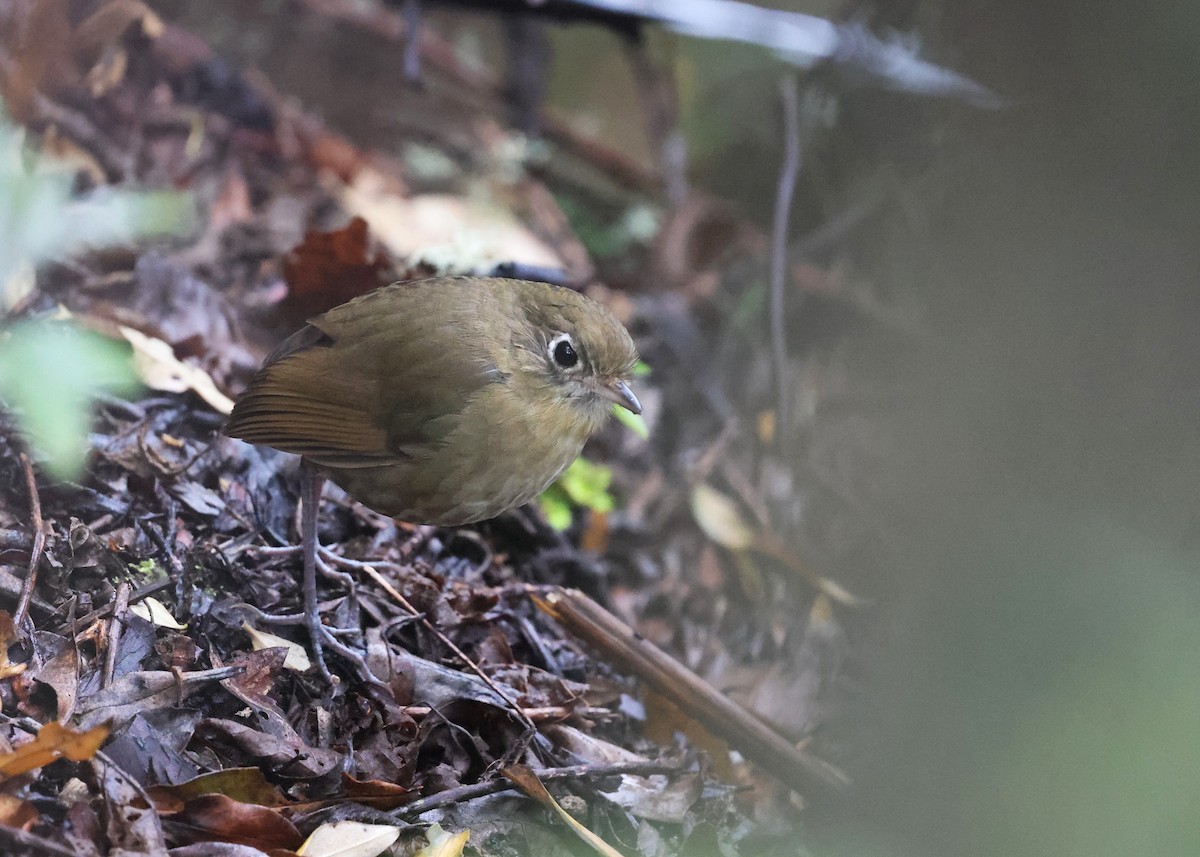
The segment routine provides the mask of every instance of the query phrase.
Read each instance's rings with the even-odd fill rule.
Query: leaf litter
[[[648,251],[671,261],[685,305],[660,292],[634,298],[597,288],[637,334],[654,375],[638,380],[663,414],[691,414],[679,425],[650,413],[650,437],[613,425],[588,449],[608,470],[563,487],[556,503],[557,528],[524,509],[461,532],[434,530],[389,520],[329,489],[321,516],[322,608],[333,626],[362,629],[345,643],[366,652],[371,682],[346,669],[340,695],[310,675],[299,629],[255,628],[255,611],[296,612],[300,556],[295,549],[296,460],[219,435],[231,399],[273,344],[308,316],[387,281],[431,273],[447,266],[484,272],[498,261],[555,266],[591,280],[592,264],[545,185],[525,176],[513,191],[519,215],[488,209],[503,229],[481,226],[483,216],[466,183],[438,196],[409,187],[396,164],[359,148],[259,80],[218,58],[197,35],[162,21],[139,2],[86,2],[90,14],[67,19],[64,3],[33,4],[19,14],[48,41],[37,55],[3,42],[3,93],[30,131],[73,151],[78,174],[115,184],[183,188],[200,203],[192,234],[151,246],[96,247],[38,267],[12,318],[35,319],[64,308],[90,329],[128,347],[144,390],[139,396],[97,398],[82,478],[37,473],[46,544],[22,629],[9,622],[0,685],[0,830],[18,830],[51,849],[85,844],[89,853],[380,853],[398,840],[418,844],[439,821],[470,835],[479,853],[505,853],[500,842],[569,848],[558,822],[527,804],[514,816],[512,782],[567,821],[563,797],[597,796],[577,834],[606,854],[615,840],[646,854],[674,853],[701,819],[725,818],[718,838],[731,848],[748,805],[721,783],[698,745],[721,748],[696,733],[671,747],[646,738],[638,685],[595,649],[585,647],[528,597],[564,585],[591,592],[722,690],[738,686],[793,742],[822,724],[824,698],[845,663],[845,636],[830,601],[855,601],[838,582],[804,571],[817,590],[797,588],[795,549],[780,547],[787,532],[743,515],[778,499],[751,459],[771,449],[756,437],[730,451],[731,422],[722,390],[761,374],[764,354],[726,354],[735,368],[716,386],[714,363],[694,357],[705,330],[720,315],[712,285],[716,258],[687,259],[678,248],[695,238],[678,222],[676,242]],[[19,454],[31,447],[14,422],[0,422],[0,560],[14,601],[31,551]],[[446,240],[461,229],[485,229],[490,242],[484,254],[410,245],[413,223],[435,223]],[[714,549],[756,556],[766,591],[754,596],[744,567]],[[758,251],[749,226],[728,223],[729,252]],[[111,638],[117,589],[127,583],[130,607]],[[800,629],[786,626],[795,604],[813,607]],[[458,853],[467,839],[437,839],[439,853]],[[494,146],[495,128],[475,129],[481,146]],[[773,787],[744,769],[736,774],[768,793]]]

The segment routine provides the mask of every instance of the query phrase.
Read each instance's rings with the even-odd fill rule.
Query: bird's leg
[[[336,634],[357,632],[357,629],[338,629],[325,626],[321,621],[316,582],[318,566],[323,565],[317,531],[320,498],[324,479],[309,462],[301,461],[300,512],[301,543],[298,549],[302,556],[303,566],[302,586],[304,609],[300,614],[275,615],[266,613],[250,605],[244,605],[257,620],[269,624],[304,625],[308,630],[312,645],[313,658],[320,674],[330,686],[335,695],[340,689],[341,679],[330,672],[325,659],[325,650],[332,650],[352,665],[364,681],[370,684],[383,686],[382,682],[372,674],[362,654],[338,640]],[[277,549],[291,553],[297,548]]]
[[[303,562],[303,591],[305,619],[310,635],[314,658],[320,673],[334,687],[340,683],[340,679],[330,673],[324,659],[323,644],[328,636],[320,618],[316,582],[316,568],[318,544],[317,523],[320,499],[324,479],[309,462],[301,460],[301,543]]]

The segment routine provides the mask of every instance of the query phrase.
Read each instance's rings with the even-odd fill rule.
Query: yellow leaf
[[[323,824],[316,829],[300,848],[297,853],[303,857],[377,857],[397,841],[401,832],[398,826],[369,824],[353,821],[340,821]]]
[[[755,539],[755,532],[744,520],[735,502],[725,495],[703,482],[694,487],[691,496],[691,507],[697,523],[708,538],[719,545],[734,550],[744,550],[753,546]]]
[[[185,630],[188,625],[179,623],[159,600],[151,596],[146,598],[142,601],[129,607],[129,611],[133,614],[152,623],[157,626],[177,630]]]
[[[439,824],[434,822],[426,833],[430,844],[418,851],[415,857],[460,857],[469,837],[469,831],[463,831],[453,834],[441,828]]]
[[[268,648],[284,647],[287,653],[283,666],[297,672],[305,672],[311,668],[311,663],[304,648],[294,642],[273,634],[255,629],[246,622],[242,622],[242,627],[250,635],[252,647],[255,651]]]

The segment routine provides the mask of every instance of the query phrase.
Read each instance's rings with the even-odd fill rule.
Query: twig
[[[534,772],[539,779],[545,781],[565,779],[596,779],[624,774],[643,775],[674,773],[680,769],[679,763],[640,761],[616,763],[605,765],[582,765],[538,770]],[[452,788],[392,810],[391,815],[401,818],[415,817],[434,809],[497,793],[517,789],[510,780],[500,778]]]
[[[813,786],[841,790],[850,784],[849,778],[835,766],[795,746],[753,713],[740,706],[628,627],[620,620],[581,592],[556,588],[540,592],[532,587],[528,590],[539,608],[548,613],[569,633],[589,644],[634,673],[646,684],[754,763],[796,791],[806,795]]]
[[[30,557],[27,574],[22,588],[13,620],[14,627],[18,635],[23,639],[25,634],[23,628],[28,618],[28,613],[36,583],[38,565],[43,551],[45,539],[40,501],[36,480],[31,461],[26,453],[22,452],[18,456],[23,471],[30,500],[30,514],[33,533]]]
[[[565,705],[556,706],[536,707],[523,709],[524,713],[533,721],[549,721],[556,722],[563,721],[575,716],[601,718],[612,718],[615,714],[608,708],[587,706],[575,708]],[[401,706],[403,713],[415,719],[420,719],[435,713],[435,709],[429,706],[417,705]]]
[[[784,133],[784,154],[774,207],[771,242],[770,291],[770,327],[771,349],[776,387],[777,426],[776,441],[777,449],[785,449],[790,433],[791,414],[786,371],[787,352],[784,297],[786,280],[786,251],[791,208],[801,163],[801,137],[796,74],[787,74],[781,80],[780,89],[783,111]]]
[[[71,622],[65,623],[57,629],[57,633],[62,634],[68,633],[75,635],[79,626],[109,616],[113,611],[116,602],[98,608]],[[168,577],[140,587],[130,595],[128,603],[133,604],[172,585],[173,580]]]
[[[430,622],[422,612],[417,609],[371,565],[364,563],[359,564],[351,560],[366,573],[409,613],[420,621],[424,627],[432,633],[472,670],[491,689],[509,705],[522,724],[530,730],[536,731],[536,726],[520,705],[507,694],[468,656],[439,629]]]
[[[122,582],[118,587],[114,601],[112,617],[108,637],[108,646],[104,668],[101,680],[101,687],[106,687],[110,684],[114,677],[124,616],[129,606],[131,587],[128,582]]]
[[[76,850],[39,836],[19,828],[0,825],[0,843],[4,843],[6,847],[0,849],[5,854],[45,854],[57,857],[73,857],[77,854]]]

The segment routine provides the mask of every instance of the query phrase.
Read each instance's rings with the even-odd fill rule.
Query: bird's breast
[[[600,424],[593,413],[566,400],[550,396],[528,397],[518,396],[508,383],[491,384],[472,399],[441,442],[389,467],[327,471],[331,478],[362,503],[383,513],[412,522],[451,526],[488,519],[535,499],[579,454],[587,438]]]

